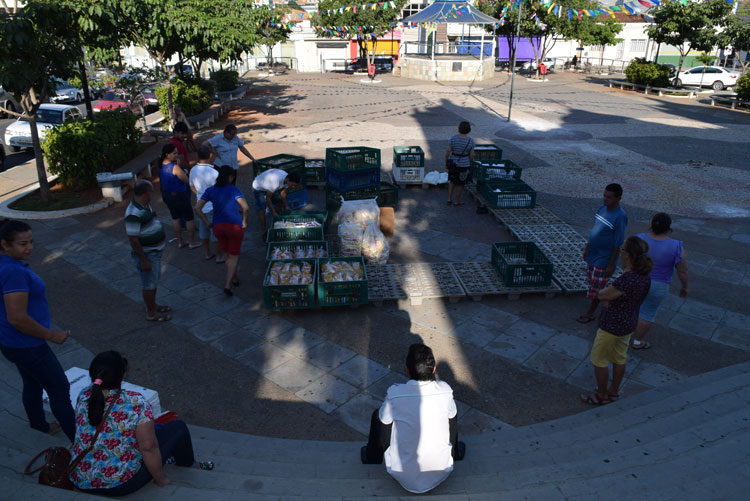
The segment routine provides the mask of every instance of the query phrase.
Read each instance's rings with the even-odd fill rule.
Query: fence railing
[[[437,42],[434,44],[426,42],[412,42],[408,41],[402,43],[402,48],[401,53],[405,55],[418,55],[422,56],[443,55],[471,55],[479,57],[482,50],[482,44],[480,41],[460,42]],[[483,57],[493,57],[494,45],[491,39],[484,41]]]

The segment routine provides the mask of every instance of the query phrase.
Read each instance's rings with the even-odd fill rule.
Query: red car
[[[105,110],[115,110],[125,108],[135,113],[140,114],[142,111],[140,106],[131,100],[131,96],[123,91],[119,90],[112,90],[106,92],[98,102],[93,107],[94,112],[97,112]]]

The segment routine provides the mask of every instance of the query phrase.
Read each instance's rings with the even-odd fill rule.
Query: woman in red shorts
[[[235,173],[231,166],[219,166],[219,173],[215,185],[206,189],[196,206],[196,211],[206,225],[213,230],[223,251],[227,256],[226,262],[227,270],[224,292],[227,296],[232,296],[232,286],[239,286],[238,271],[238,261],[247,221],[249,207],[240,190],[230,182]],[[213,222],[209,222],[201,210],[207,201],[213,203]]]

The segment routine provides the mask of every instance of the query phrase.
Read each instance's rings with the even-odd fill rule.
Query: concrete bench
[[[629,82],[621,80],[611,80],[609,82],[609,88],[618,87],[622,90],[630,89],[634,90],[641,89],[647,95],[656,93],[658,96],[671,95],[684,95],[690,98],[696,97],[697,90],[694,88],[680,88],[682,89],[673,88],[653,87],[649,85],[639,84]]]
[[[729,105],[732,110],[736,109],[738,105],[750,107],[750,101],[746,100],[742,100],[735,96],[710,96],[711,106],[715,106],[716,103],[725,104]]]
[[[222,115],[226,113],[229,108],[227,104],[223,103],[218,103],[212,105],[209,109],[197,115],[187,118],[188,122],[193,129],[197,130],[208,127],[218,119]]]
[[[123,201],[123,196],[129,186],[128,182],[134,182],[136,178],[136,174],[131,171],[118,173],[106,172],[97,173],[96,177],[98,184],[102,191],[103,198],[112,198],[115,202],[119,202]]]
[[[248,83],[247,85],[243,85],[231,91],[227,91],[217,92],[216,94],[220,101],[229,101],[241,98],[245,96],[250,86]]]

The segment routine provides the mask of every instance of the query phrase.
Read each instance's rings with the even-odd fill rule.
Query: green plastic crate
[[[360,305],[369,303],[368,294],[368,283],[365,265],[362,257],[337,257],[333,258],[318,259],[318,279],[317,283],[318,305],[322,307],[327,306]],[[360,263],[363,271],[363,280],[339,282],[323,282],[321,272],[323,264],[329,262],[342,262],[340,261],[355,262]]]
[[[395,146],[393,149],[393,161],[396,167],[424,167],[424,152],[420,146]]]
[[[291,260],[279,261],[273,260],[268,262],[266,272],[263,283],[263,295],[264,305],[266,309],[280,310],[295,309],[309,309],[313,308],[317,305],[316,296],[317,268],[317,259],[299,259],[297,260]],[[288,285],[269,285],[267,284],[271,268],[275,263],[295,263],[300,265],[305,262],[312,265],[313,280],[311,284]]]
[[[305,159],[305,168],[306,180],[308,184],[325,184],[326,178],[326,170],[325,159]]]
[[[474,161],[485,162],[496,162],[502,160],[502,150],[493,144],[476,144],[474,150]]]
[[[370,169],[375,168],[380,169],[381,165],[381,150],[368,147],[342,147],[340,148],[326,148],[326,166],[331,169],[342,171],[354,171],[362,169]]]
[[[285,154],[280,154],[256,160],[253,165],[253,173],[255,178],[261,173],[270,169],[282,169],[289,173],[296,172],[300,177],[301,181],[300,186],[296,189],[302,189],[306,187],[307,180],[306,176],[305,159],[304,157]]]
[[[522,168],[510,160],[501,160],[496,162],[474,162],[472,174],[478,183],[496,180],[521,180]]]
[[[378,197],[380,190],[380,185],[352,190],[338,190],[328,187],[326,189],[326,209],[330,212],[338,212],[341,206],[341,197],[343,196],[344,200],[358,200],[374,198]]]
[[[553,264],[534,242],[502,242],[493,244],[491,260],[493,266],[506,286],[515,287],[529,287],[550,286],[553,272]]]
[[[381,182],[380,187],[380,192],[377,201],[378,205],[382,207],[396,207],[398,200],[399,188],[395,185],[391,183],[387,182]]]
[[[312,217],[316,219],[317,221],[322,223],[326,232],[328,228],[330,220],[328,211],[302,210],[292,210],[288,212],[285,212],[279,216],[274,217],[273,221],[277,221],[276,217],[287,217],[293,216]]]
[[[283,242],[306,241],[319,241],[324,240],[324,227],[319,227],[317,228],[272,228],[268,230],[267,242]]]
[[[524,182],[515,180],[509,181],[494,180],[483,183],[479,183],[479,191],[489,206],[496,209],[505,209],[522,208],[527,209],[535,207],[536,197],[536,191]],[[493,191],[497,189],[503,190],[500,192]]]
[[[266,260],[270,261],[275,259],[271,257],[272,252],[276,249],[293,250],[298,247],[301,247],[305,248],[311,245],[314,250],[320,247],[324,249],[326,255],[322,257],[328,257],[328,245],[327,241],[297,241],[293,242],[269,242],[267,248]],[[320,257],[314,257],[312,258],[291,258],[294,259],[316,259]],[[280,260],[280,258],[276,258],[275,260]]]

